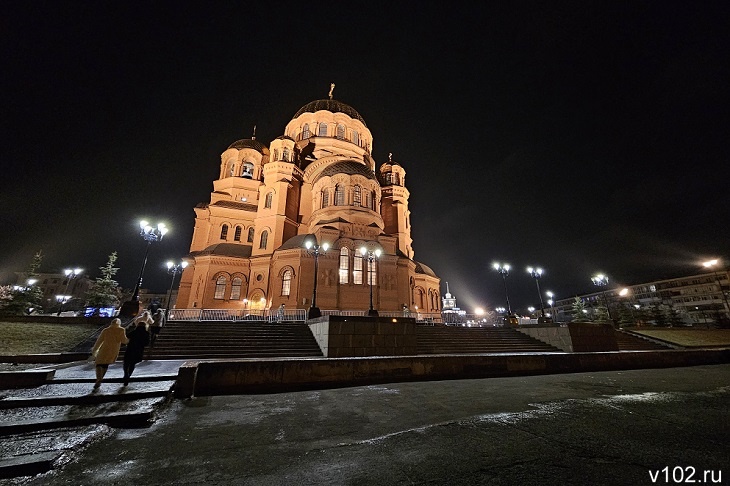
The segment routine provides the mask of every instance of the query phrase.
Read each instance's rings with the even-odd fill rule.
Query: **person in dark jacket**
[[[124,386],[127,386],[137,363],[141,362],[143,359],[144,348],[149,344],[150,340],[148,329],[148,324],[153,321],[146,310],[141,316],[134,319],[134,328],[126,332],[129,339],[124,356]]]

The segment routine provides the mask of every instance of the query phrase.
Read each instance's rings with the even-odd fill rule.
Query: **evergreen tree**
[[[42,260],[42,252],[40,249],[34,256],[27,272],[28,281],[27,286],[19,286],[11,291],[10,299],[6,300],[3,309],[5,312],[18,315],[29,314],[33,312],[42,312],[43,292],[34,282],[29,283],[38,277],[38,273]]]
[[[576,296],[572,305],[572,322],[585,322],[590,321],[584,301]]]
[[[608,311],[605,305],[600,304],[595,307],[594,312],[594,321],[601,323],[605,323],[610,322]]]
[[[618,321],[621,327],[630,326],[635,325],[634,318],[634,312],[633,308],[629,305],[621,305],[618,310]]]
[[[99,267],[102,276],[97,278],[90,286],[87,296],[87,306],[92,307],[114,307],[118,306],[121,300],[121,290],[118,283],[112,278],[120,268],[114,267],[117,257],[116,251],[109,255],[106,265]]]

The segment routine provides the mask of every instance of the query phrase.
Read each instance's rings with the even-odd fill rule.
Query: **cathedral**
[[[373,138],[363,118],[353,107],[333,99],[331,90],[329,98],[310,102],[299,109],[284,129],[284,133],[267,145],[254,138],[235,141],[222,153],[219,178],[214,181],[210,202],[197,204],[194,230],[186,267],[182,274],[176,307],[239,310],[275,309],[284,304],[287,309],[308,309],[315,294],[316,304],[323,310],[355,311],[368,309],[371,301],[375,310],[432,313],[441,312],[440,280],[429,267],[415,260],[411,233],[409,195],[405,182],[406,170],[391,157],[377,169],[372,154]]]

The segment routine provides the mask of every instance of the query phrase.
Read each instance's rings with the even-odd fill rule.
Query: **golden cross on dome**
[[[331,83],[329,94],[329,99],[332,99],[333,97],[333,91],[335,87],[335,83]]]
[[[390,153],[388,155],[389,158],[389,162],[392,162],[392,155],[394,154]]]
[[[256,136],[256,125],[253,126],[253,131],[252,140],[255,140]]]

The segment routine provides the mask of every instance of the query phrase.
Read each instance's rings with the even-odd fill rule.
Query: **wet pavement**
[[[652,484],[649,473],[681,466],[685,479],[694,470],[694,480],[721,478],[723,484],[730,484],[730,364],[680,368],[395,384],[263,395],[205,397],[171,401],[151,427],[139,429],[105,429],[65,458],[65,467],[24,482],[31,485],[91,484],[249,484],[253,485],[362,484]],[[85,370],[69,368],[69,376]]]

